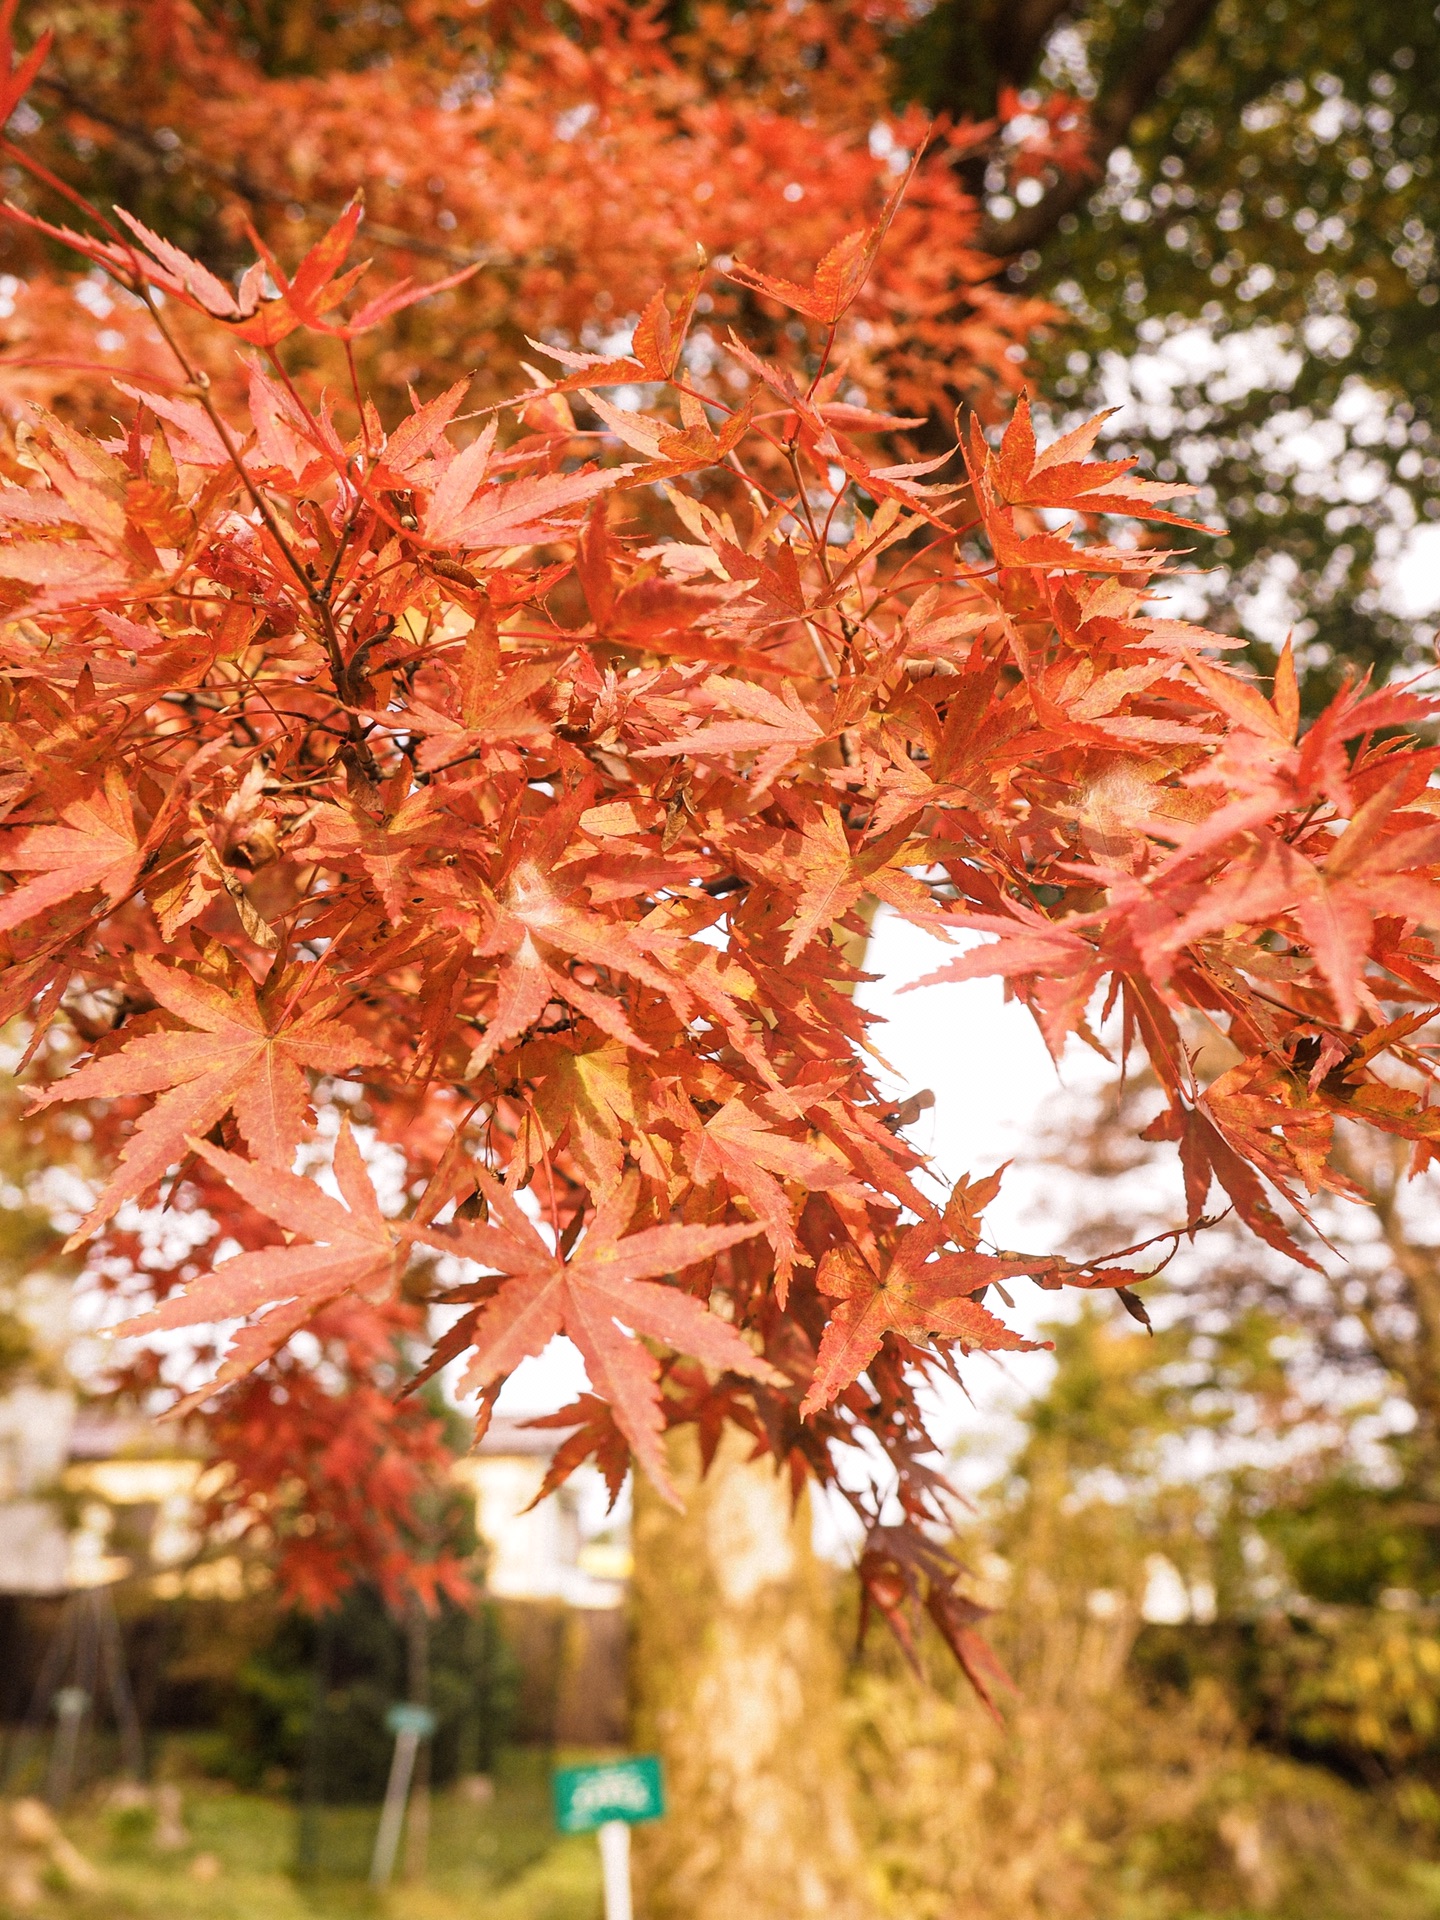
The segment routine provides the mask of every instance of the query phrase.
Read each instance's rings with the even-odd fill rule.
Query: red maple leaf
[[[490,1223],[410,1230],[417,1239],[509,1277],[475,1322],[472,1356],[460,1381],[462,1392],[481,1390],[506,1376],[524,1359],[540,1354],[557,1334],[567,1334],[581,1351],[592,1385],[605,1397],[642,1466],[669,1500],[678,1498],[669,1479],[660,1438],[665,1426],[657,1383],[659,1364],[635,1336],[644,1335],[716,1368],[780,1386],[785,1378],[754,1352],[738,1331],[679,1288],[655,1284],[655,1279],[708,1259],[761,1231],[757,1224],[717,1226],[659,1225],[622,1237],[638,1196],[633,1176],[600,1205],[576,1252],[566,1259],[554,1251],[507,1190],[480,1169],[476,1178],[490,1211]]]
[[[815,1374],[800,1409],[802,1417],[830,1404],[873,1361],[888,1333],[920,1346],[934,1340],[959,1343],[963,1349],[1034,1351],[1037,1345],[1007,1327],[969,1295],[995,1281],[1033,1270],[1033,1263],[972,1252],[953,1252],[929,1259],[944,1237],[943,1223],[936,1221],[911,1228],[882,1276],[877,1274],[854,1246],[831,1248],[822,1258],[816,1281],[822,1293],[836,1301],[820,1344]]]
[[[302,1067],[342,1073],[362,1064],[378,1064],[384,1055],[342,1023],[326,1016],[334,1001],[290,1019],[271,1005],[262,1006],[249,976],[240,971],[229,989],[141,954],[134,959],[135,976],[165,1012],[189,1026],[144,1033],[81,1068],[34,1098],[35,1110],[57,1101],[161,1093],[130,1134],[114,1175],[69,1243],[73,1246],[90,1237],[127,1199],[138,1198],[188,1153],[191,1137],[203,1135],[232,1109],[254,1156],[286,1170],[308,1123],[309,1087]]]
[[[401,1258],[393,1231],[381,1213],[375,1192],[346,1118],[337,1139],[333,1171],[346,1205],[340,1205],[311,1181],[277,1166],[257,1164],[193,1139],[189,1144],[256,1210],[303,1240],[291,1245],[266,1247],[238,1254],[160,1306],[113,1329],[117,1335],[130,1336],[247,1316],[268,1305],[274,1309],[235,1336],[220,1370],[206,1386],[186,1396],[170,1413],[173,1418],[202,1403],[230,1382],[254,1371],[324,1306],[345,1292],[381,1299],[392,1290]]]
[[[612,1508],[622,1489],[630,1464],[630,1447],[608,1404],[593,1394],[584,1394],[577,1400],[551,1414],[532,1418],[523,1423],[528,1428],[566,1430],[569,1436],[559,1444],[532,1507],[565,1482],[575,1468],[592,1458],[604,1479]]]

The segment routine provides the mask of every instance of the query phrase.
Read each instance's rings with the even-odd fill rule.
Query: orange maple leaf
[[[719,1176],[750,1205],[762,1225],[776,1256],[776,1295],[783,1309],[799,1249],[790,1206],[782,1181],[791,1181],[814,1193],[848,1180],[852,1171],[840,1157],[775,1130],[778,1123],[790,1117],[772,1096],[733,1097],[712,1116],[691,1144],[690,1164],[694,1180],[706,1185]]]
[[[1201,531],[1221,531],[1155,508],[1156,500],[1188,495],[1197,489],[1182,483],[1159,483],[1134,479],[1135,458],[1099,462],[1086,458],[1105,423],[1116,409],[1106,410],[1051,444],[1044,452],[1037,452],[1028,396],[1021,393],[997,455],[983,454],[999,498],[1008,505],[1129,515]],[[972,427],[972,455],[984,446],[983,440]]]
[[[438,444],[448,459],[438,467],[420,516],[419,535],[427,545],[441,548],[490,549],[533,545],[552,538],[574,524],[572,510],[614,485],[633,471],[629,465],[602,469],[587,467],[575,473],[523,477],[501,485],[489,472],[497,425],[493,419],[482,433],[457,454],[443,441]]]
[[[757,1355],[738,1331],[679,1288],[655,1284],[656,1276],[673,1274],[759,1233],[759,1224],[720,1226],[659,1225],[624,1237],[639,1189],[633,1175],[600,1205],[577,1250],[568,1260],[554,1252],[508,1191],[479,1169],[478,1183],[490,1210],[490,1223],[408,1230],[426,1243],[508,1277],[473,1327],[474,1352],[459,1383],[463,1392],[478,1391],[505,1377],[523,1360],[540,1354],[557,1334],[569,1335],[583,1355],[592,1386],[605,1397],[640,1463],[667,1499],[675,1500],[661,1444],[664,1421],[657,1383],[658,1363],[634,1335],[645,1335],[716,1368],[780,1386],[785,1378]]]
[[[111,767],[101,790],[71,803],[60,811],[61,825],[35,827],[22,834],[7,853],[0,856],[0,868],[36,874],[0,900],[0,932],[6,932],[77,895],[99,889],[112,904],[130,892],[139,876],[142,851],[128,792],[121,772]]]
[[[262,258],[247,269],[234,290],[200,263],[121,208],[114,211],[133,239],[106,222],[111,239],[102,239],[51,224],[12,205],[8,217],[87,257],[128,287],[148,285],[226,327],[236,337],[261,347],[272,347],[300,327],[350,340],[409,306],[463,282],[479,270],[474,264],[431,284],[418,286],[407,278],[371,300],[345,323],[323,318],[346,298],[370,264],[366,262],[339,273],[363,217],[363,203],[358,194],[328,231],[311,247],[290,278],[253,229],[249,234]]]
[[[275,1309],[236,1336],[217,1375],[170,1410],[174,1419],[270,1358],[320,1308],[344,1293],[357,1293],[371,1300],[391,1292],[401,1260],[394,1234],[384,1217],[347,1119],[343,1120],[334,1155],[334,1173],[346,1205],[340,1205],[312,1181],[275,1166],[256,1164],[192,1138],[189,1146],[256,1210],[304,1240],[292,1245],[267,1247],[238,1254],[160,1306],[113,1329],[117,1336],[133,1336],[247,1316],[268,1305]]]
[[[340,1074],[362,1064],[379,1065],[385,1056],[346,1026],[315,1009],[275,1025],[271,1008],[262,1006],[251,980],[242,972],[228,990],[141,954],[134,961],[135,975],[164,1011],[190,1027],[145,1033],[73,1072],[35,1097],[34,1110],[57,1101],[161,1093],[130,1135],[113,1176],[67,1245],[74,1247],[93,1235],[126,1199],[138,1198],[187,1154],[190,1137],[203,1135],[232,1109],[254,1156],[286,1170],[307,1125],[309,1089],[302,1067]]]
[[[882,242],[924,155],[923,141],[873,226],[853,232],[831,247],[819,262],[808,288],[736,263],[729,268],[727,277],[743,286],[763,294],[825,325],[834,326],[857,298],[873,268]]]
[[[1012,1330],[968,1295],[995,1281],[1033,1270],[1034,1262],[957,1251],[929,1259],[945,1235],[942,1223],[936,1222],[911,1227],[882,1278],[853,1246],[832,1248],[823,1256],[816,1281],[821,1291],[836,1302],[821,1341],[813,1379],[800,1409],[801,1418],[830,1404],[873,1360],[888,1333],[919,1345],[934,1339],[959,1343],[962,1349],[1034,1351],[1038,1345]]]

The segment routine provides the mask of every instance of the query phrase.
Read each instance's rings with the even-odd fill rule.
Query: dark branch
[[[1159,22],[1143,38],[1123,70],[1092,110],[1093,154],[1101,164],[1127,137],[1134,122],[1154,97],[1158,86],[1188,43],[1200,32],[1216,9],[1219,0],[1171,0]],[[1021,209],[1007,221],[986,223],[980,241],[985,250],[999,256],[1012,255],[1040,245],[1066,213],[1073,211],[1093,189],[1093,178],[1073,173],[1058,180],[1035,205]]]
[[[1073,0],[1014,0],[1013,4],[999,6],[990,31],[991,51],[997,75],[1001,80],[1019,88],[1029,80],[1042,54],[1050,33],[1064,14],[1071,10]]]
[[[1030,81],[1054,27],[1074,6],[1076,0],[943,0],[927,14],[922,14],[901,50],[901,67],[907,71],[916,96],[933,112],[947,114],[958,120],[985,120],[993,114],[998,90],[1007,84],[1020,89]]]

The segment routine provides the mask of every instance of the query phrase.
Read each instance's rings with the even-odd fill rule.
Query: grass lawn
[[[246,1920],[313,1920],[319,1916],[373,1916],[373,1920],[598,1920],[601,1904],[598,1852],[593,1836],[559,1837],[550,1815],[548,1756],[522,1752],[508,1755],[497,1771],[494,1800],[478,1807],[448,1793],[433,1796],[428,1871],[423,1879],[375,1895],[365,1883],[378,1808],[320,1808],[308,1836],[315,1872],[297,1878],[298,1815],[292,1803],[279,1798],[229,1791],[210,1781],[191,1781],[184,1786],[184,1820],[193,1844],[172,1854],[156,1853],[148,1814],[107,1811],[103,1803],[78,1808],[63,1821],[66,1833],[101,1876],[92,1890],[63,1889],[53,1873],[37,1907],[7,1908],[0,1892],[0,1913],[32,1920]]]

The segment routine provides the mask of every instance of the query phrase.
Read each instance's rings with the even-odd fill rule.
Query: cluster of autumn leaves
[[[896,460],[896,438],[922,423],[873,410],[846,373],[842,330],[904,187],[869,230],[839,242],[804,284],[734,268],[750,293],[811,327],[809,368],[726,342],[744,392],[685,357],[700,274],[676,303],[656,294],[620,357],[536,345],[555,367],[508,408],[467,415],[465,379],[388,427],[364,394],[308,396],[275,347],[304,329],[344,340],[416,297],[404,286],[344,319],[358,206],[290,274],[269,254],[235,292],[132,220],[64,238],[128,287],[176,345],[173,381],[127,388],[124,428],[101,439],[36,410],[3,459],[0,511],[3,1016],[29,1022],[36,1110],[83,1105],[103,1176],[76,1236],[155,1299],[128,1332],[243,1322],[196,1404],[276,1360],[299,1329],[407,1295],[451,1310],[420,1378],[451,1363],[485,1419],[508,1375],[562,1332],[581,1348],[593,1391],[571,1410],[557,1472],[595,1457],[616,1487],[632,1454],[663,1489],[667,1426],[736,1422],[796,1477],[837,1483],[843,1454],[886,1470],[842,1478],[870,1533],[862,1568],[871,1598],[897,1622],[918,1596],[977,1671],[972,1609],[926,1535],[943,1493],[916,1392],[969,1351],[1026,1345],[983,1300],[1014,1280],[1133,1289],[1144,1268],[1000,1251],[983,1237],[993,1174],[940,1191],[878,1081],[857,956],[875,903],[945,938],[979,932],[933,979],[1002,973],[1058,1051],[1107,1021],[1148,1056],[1165,1098],[1150,1134],[1179,1142],[1193,1232],[1217,1190],[1257,1233],[1303,1260],[1274,1202],[1346,1187],[1326,1158],[1337,1117],[1400,1133],[1428,1158],[1440,859],[1426,700],[1410,690],[1350,688],[1303,734],[1288,651],[1269,697],[1222,663],[1227,641],[1157,611],[1167,556],[1098,523],[1186,526],[1124,462],[1090,459],[1100,420],[1039,451],[1023,399],[997,446],[975,426],[961,449]],[[166,317],[181,305],[249,345],[247,411],[223,410]],[[1225,1031],[1240,1062],[1206,1088],[1183,1038],[1187,1011]],[[192,1223],[184,1254],[159,1261],[135,1211],[161,1200]],[[403,1169],[382,1207],[350,1118]],[[313,1175],[318,1118],[340,1120],[329,1191]]]
[[[26,155],[106,208],[112,197],[197,254],[237,307],[257,293],[251,222],[286,263],[322,234],[359,188],[366,198],[365,244],[393,276],[484,269],[391,325],[347,342],[309,331],[301,349],[307,367],[344,384],[347,346],[386,418],[403,407],[407,383],[428,393],[473,369],[472,406],[508,397],[536,357],[526,337],[574,345],[616,340],[659,285],[678,283],[703,252],[788,274],[867,221],[926,130],[919,110],[895,111],[891,36],[911,18],[904,0],[764,0],[663,11],[629,0],[514,0],[474,7],[451,0],[408,0],[398,17],[277,0],[265,9],[177,6],[173,0],[75,0],[27,103]],[[1031,111],[1007,99],[1003,125],[941,127],[846,327],[845,360],[853,377],[903,415],[974,403],[991,419],[1020,382],[1019,345],[1050,309],[1007,285],[998,263],[980,251],[975,169],[1069,165],[1071,135],[1039,138]],[[56,404],[68,419],[109,420],[113,377],[167,387],[174,362],[144,308],[94,280],[79,292],[62,258],[32,228],[9,231],[0,363],[9,397]],[[742,312],[751,345],[787,347],[786,315],[712,274],[690,348],[695,357]],[[170,309],[196,365],[228,399],[242,386],[230,342]],[[54,219],[53,189],[20,169],[8,190],[23,211]],[[42,3],[22,11],[35,26],[48,17]]]

